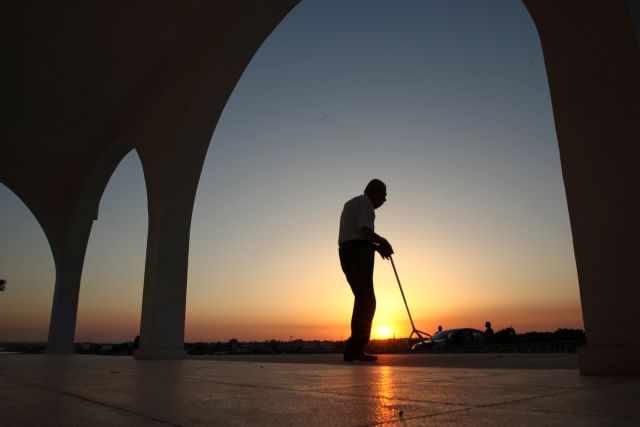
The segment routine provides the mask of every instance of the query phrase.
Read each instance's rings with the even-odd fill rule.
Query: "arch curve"
[[[48,317],[53,289],[53,278],[55,274],[55,267],[48,239],[41,225],[26,203],[8,186],[0,184],[0,219],[0,239],[3,243],[0,247],[0,279],[8,280],[5,291],[0,293],[0,341],[27,341],[40,342],[46,339],[48,324]]]

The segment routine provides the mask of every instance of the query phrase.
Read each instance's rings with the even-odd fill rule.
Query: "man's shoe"
[[[377,360],[377,356],[371,355],[365,353],[355,354],[357,355],[344,353],[344,361],[351,362],[355,360],[359,361],[368,362],[373,362]]]

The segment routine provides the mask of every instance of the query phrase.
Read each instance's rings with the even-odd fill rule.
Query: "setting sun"
[[[375,337],[375,338],[380,339],[384,339],[391,338],[393,335],[393,331],[391,327],[387,326],[382,326],[377,329],[377,333]]]

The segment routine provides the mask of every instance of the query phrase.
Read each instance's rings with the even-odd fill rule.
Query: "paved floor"
[[[266,359],[240,360],[193,359],[182,361],[137,361],[129,357],[103,356],[84,356],[0,355],[0,426],[45,425],[85,426],[106,425],[302,425],[306,426],[327,425],[493,425],[640,425],[640,378],[580,376],[576,369],[520,369],[492,367],[428,367],[433,360],[424,355],[414,355],[413,366],[401,366],[394,356],[386,356],[379,365],[347,364],[340,362],[337,355],[316,359],[323,363],[281,363],[271,363]],[[313,356],[301,356],[297,361],[313,360]]]
[[[495,353],[454,354],[404,353],[405,354],[380,355],[377,365],[455,368],[472,368],[483,369],[488,368],[511,369],[578,369],[578,362],[577,353],[569,354],[503,353],[499,354]],[[265,363],[299,363],[322,364],[344,364],[341,357],[335,354],[284,354],[280,355],[227,355],[205,356],[191,356],[195,359],[202,359],[232,361],[247,361]]]

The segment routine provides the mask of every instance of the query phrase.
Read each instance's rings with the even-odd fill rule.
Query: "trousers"
[[[370,338],[372,323],[376,308],[376,301],[373,284],[374,255],[375,251],[371,243],[361,240],[354,240],[341,243],[339,253],[341,266],[355,298],[351,321],[351,336],[347,342],[345,350],[345,354],[359,354],[363,352]]]

